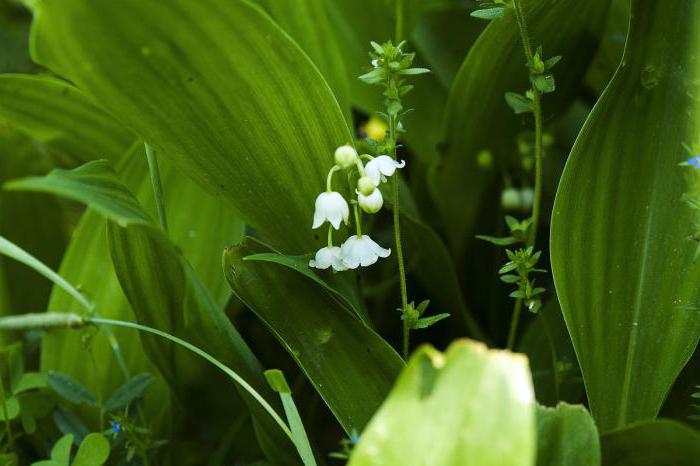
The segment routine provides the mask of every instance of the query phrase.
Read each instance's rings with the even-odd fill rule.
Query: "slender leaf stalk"
[[[166,213],[164,203],[164,198],[158,163],[156,153],[148,143],[145,143],[145,150],[148,164],[149,172],[153,188],[155,202],[160,225],[164,231],[168,232],[168,227]]]
[[[90,323],[114,326],[134,329],[142,332],[149,333],[159,336],[187,349],[206,360],[226,374],[251,395],[270,415],[292,442],[295,441],[289,428],[277,413],[261,395],[237,373],[214,357],[208,353],[186,341],[160,330],[131,322],[93,317],[85,319],[85,323]]]
[[[531,86],[534,121],[535,125],[535,183],[532,216],[533,221],[529,232],[527,246],[534,246],[536,242],[541,204],[543,177],[543,124],[541,98],[541,93],[535,86]],[[513,6],[528,67],[532,64],[534,58],[526,21],[522,7],[521,0],[513,0]],[[523,298],[517,298],[512,313],[506,349],[512,350],[515,344],[519,320],[523,305]]]

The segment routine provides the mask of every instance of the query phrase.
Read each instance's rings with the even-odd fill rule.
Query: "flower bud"
[[[374,188],[373,192],[368,195],[364,195],[358,191],[358,203],[364,212],[371,214],[377,213],[382,208],[383,204],[383,198],[379,189]]]
[[[520,194],[517,189],[511,188],[507,188],[502,191],[501,198],[501,205],[504,210],[509,211],[516,210],[520,208],[521,204],[521,198]]]
[[[347,169],[355,165],[358,155],[355,149],[351,145],[346,144],[337,148],[334,155],[335,160],[336,164],[340,166],[345,169]]]
[[[375,188],[375,184],[372,178],[366,175],[359,178],[357,184],[358,192],[365,196],[369,196],[374,192]]]

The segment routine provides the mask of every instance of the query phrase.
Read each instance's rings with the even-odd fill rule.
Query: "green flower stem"
[[[332,248],[333,247],[333,243],[332,238],[333,238],[332,229],[332,225],[329,225],[328,229],[327,238],[327,244],[328,248]]]
[[[534,247],[536,241],[541,204],[543,177],[543,144],[542,140],[543,134],[543,124],[541,98],[541,94],[535,86],[531,86],[533,109],[535,124],[535,178],[534,199],[532,215],[533,222],[530,228],[527,245]],[[527,60],[528,68],[533,62],[534,57],[523,10],[521,0],[513,0],[513,6],[522,41],[524,52]],[[521,311],[523,305],[522,298],[517,298],[512,314],[507,344],[507,349],[512,350],[514,346]]]
[[[168,231],[167,219],[166,214],[163,197],[163,192],[159,169],[156,154],[152,147],[147,143],[145,143],[145,149],[149,171],[152,183],[155,201],[160,224],[164,231]]]
[[[403,0],[395,0],[396,4],[395,5],[396,22],[395,23],[395,40],[396,44],[399,44],[403,36],[403,23],[404,9]]]
[[[356,227],[356,233],[358,238],[362,237],[361,224],[361,216],[357,203],[353,204]]]
[[[393,217],[395,244],[399,274],[399,278],[402,308],[401,308],[404,313],[408,306],[408,301],[405,268],[401,236],[400,219],[399,194],[399,175],[397,173],[393,181],[393,194],[394,200],[393,213]],[[408,320],[402,320],[403,326],[403,333],[402,352],[404,359],[408,358],[410,346],[410,328]],[[393,149],[392,148],[392,158],[397,161],[397,152],[396,127],[397,125],[396,116],[390,117],[389,135]]]
[[[328,175],[327,176],[327,182],[326,186],[327,188],[327,192],[329,192],[333,191],[332,188],[332,177],[335,172],[341,169],[338,165],[334,165],[329,171]]]

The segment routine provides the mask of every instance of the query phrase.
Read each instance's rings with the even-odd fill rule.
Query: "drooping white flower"
[[[358,203],[361,208],[366,212],[372,214],[376,213],[382,208],[383,204],[383,198],[381,193],[378,188],[374,188],[371,194],[367,196],[363,194],[359,190],[355,190],[358,196]]]
[[[340,226],[342,220],[347,223],[349,216],[349,207],[346,201],[340,193],[332,191],[320,193],[315,202],[315,210],[312,228],[315,229],[321,226],[327,220],[337,230]]]
[[[337,148],[334,154],[334,158],[337,165],[341,166],[342,168],[347,169],[355,165],[358,158],[358,154],[356,150],[350,145],[346,144]]]
[[[376,263],[379,257],[384,258],[388,257],[391,253],[391,249],[384,249],[375,242],[367,235],[363,235],[360,237],[353,235],[346,240],[341,247],[341,255],[343,263],[348,269],[354,269],[360,266],[365,267]]]
[[[309,266],[314,268],[323,269],[327,269],[331,267],[336,271],[343,271],[347,269],[342,260],[341,247],[329,247],[320,248],[316,253],[315,258],[309,261]]]
[[[371,178],[377,187],[381,181],[387,181],[383,178],[386,176],[392,176],[397,168],[403,168],[405,165],[405,161],[399,162],[386,155],[381,155],[371,160],[364,166],[365,174]]]
[[[510,187],[504,189],[501,194],[501,205],[504,210],[509,211],[516,210],[521,207],[521,197],[519,191],[514,188]]]

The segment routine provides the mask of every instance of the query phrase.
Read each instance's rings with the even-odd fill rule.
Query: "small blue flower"
[[[111,422],[112,427],[113,431],[114,434],[118,434],[121,430],[121,424],[118,422]]]
[[[687,161],[688,164],[696,168],[700,169],[700,155],[696,155],[696,156],[689,158]]]

